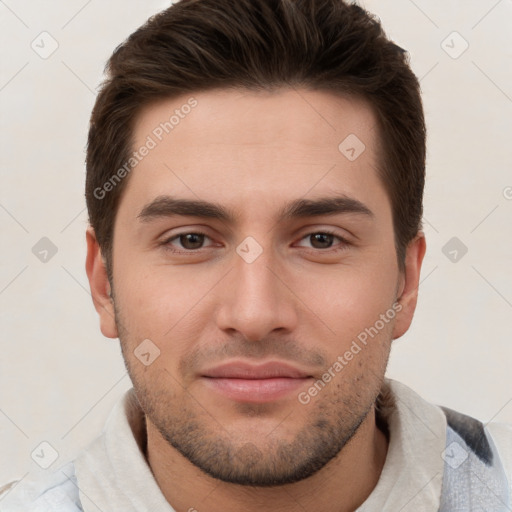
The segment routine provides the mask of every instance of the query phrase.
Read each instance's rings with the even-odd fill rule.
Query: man
[[[511,511],[512,427],[488,424],[427,402],[408,387],[384,377],[392,341],[408,331],[416,305],[420,272],[426,246],[421,224],[426,135],[418,82],[408,65],[405,52],[386,38],[379,23],[360,7],[337,0],[182,0],[148,21],[114,52],[92,115],[87,152],[86,196],[90,219],[86,268],[103,335],[120,340],[125,363],[134,386],[113,411],[101,436],[78,457],[43,479],[27,479],[9,491],[2,510],[103,511],[322,511]]]

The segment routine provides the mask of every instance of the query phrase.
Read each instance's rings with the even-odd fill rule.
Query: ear
[[[401,276],[401,282],[397,300],[401,307],[396,319],[393,331],[393,339],[401,337],[410,327],[417,303],[418,291],[421,268],[426,249],[426,242],[424,234],[421,230],[409,244],[406,250],[405,265],[405,269]]]
[[[100,328],[103,335],[109,338],[118,338],[118,333],[115,318],[114,305],[113,300],[110,296],[110,286],[104,261],[94,231],[92,227],[88,227],[86,233],[87,248],[86,267],[86,271],[88,278],[94,306],[100,317]]]

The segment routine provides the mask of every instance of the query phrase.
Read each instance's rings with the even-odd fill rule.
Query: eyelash
[[[307,248],[315,252],[330,253],[334,253],[341,252],[347,249],[350,244],[346,239],[333,231],[326,229],[324,230],[314,231],[305,234],[300,240],[302,240],[315,234],[322,234],[331,235],[338,239],[341,243],[341,247],[337,247],[323,249]],[[178,239],[182,236],[190,234],[206,236],[206,238],[210,238],[206,233],[199,231],[192,231],[188,232],[184,232],[176,234],[171,237],[166,239],[160,244],[167,250],[176,254],[193,254],[199,252],[203,247],[196,249],[188,249],[178,250],[171,248],[170,242]]]

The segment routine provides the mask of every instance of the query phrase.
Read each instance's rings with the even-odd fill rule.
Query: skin
[[[376,426],[374,404],[383,380],[392,341],[407,332],[413,316],[425,243],[422,231],[407,247],[405,272],[401,273],[397,265],[390,201],[378,176],[376,116],[366,102],[319,91],[284,89],[270,93],[241,90],[213,90],[192,95],[199,103],[132,171],[120,202],[114,226],[112,298],[102,255],[92,228],[87,231],[88,252],[86,268],[103,335],[120,339],[125,361],[147,421],[147,459],[165,497],[176,511],[300,510],[353,511],[364,502],[376,485],[386,458],[388,439]],[[206,384],[200,373],[209,367],[227,361],[286,362],[310,375],[299,388],[273,401],[254,403],[231,399]],[[144,220],[138,217],[144,207],[162,195],[214,202],[234,212],[230,221],[192,216],[161,216]],[[402,309],[306,406],[296,396],[310,388],[365,329],[396,304]],[[360,201],[374,214],[344,213],[279,220],[279,211],[290,201],[343,195]],[[154,128],[188,100],[190,95],[158,102],[144,108],[136,121],[134,149],[140,147]],[[350,134],[356,134],[367,148],[355,161],[349,161],[337,147]],[[133,352],[147,338],[160,350],[160,356],[146,367]],[[250,235],[264,251],[249,264],[235,250]],[[198,232],[207,234],[194,246],[175,235]],[[317,239],[324,230],[333,231],[336,236]]]

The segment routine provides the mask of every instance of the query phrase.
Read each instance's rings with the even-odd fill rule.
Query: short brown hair
[[[274,89],[280,87],[302,87],[360,97],[368,102],[376,115],[379,133],[379,176],[389,196],[392,207],[396,249],[399,268],[404,269],[406,247],[421,229],[422,203],[425,176],[426,130],[418,80],[409,67],[408,54],[387,38],[378,20],[360,6],[339,0],[181,0],[151,18],[114,51],[106,66],[106,79],[102,85],[92,112],[87,150],[86,198],[90,221],[106,261],[108,274],[112,277],[112,247],[114,222],[120,198],[128,177],[110,185],[106,194],[104,187],[129,160],[132,149],[134,121],[141,108],[153,101],[216,88]]]

